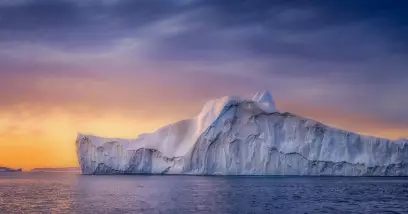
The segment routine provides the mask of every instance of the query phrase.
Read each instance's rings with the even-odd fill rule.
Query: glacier
[[[246,99],[236,96],[225,97],[207,102],[202,110],[195,118],[184,120],[168,125],[148,134],[143,134],[135,139],[126,139],[104,138],[90,135],[78,134],[76,141],[76,149],[81,170],[83,174],[177,174],[200,175],[280,175],[341,176],[408,176],[408,139],[392,140],[361,135],[331,127],[316,121],[286,112],[279,112],[270,92],[257,93],[252,99]]]

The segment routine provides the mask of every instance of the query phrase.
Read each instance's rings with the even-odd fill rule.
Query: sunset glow
[[[408,24],[400,17],[407,13],[392,12],[386,18],[378,17],[386,6],[373,4],[369,13],[365,11],[366,7],[337,2],[325,5],[306,3],[296,6],[278,2],[266,6],[255,4],[252,8],[245,5],[220,3],[224,1],[169,1],[162,4],[134,1],[0,1],[0,165],[28,170],[37,167],[53,167],[76,166],[75,139],[78,132],[110,137],[136,138],[140,133],[150,132],[167,124],[197,115],[206,101],[228,95],[250,96],[257,91],[268,89],[273,95],[280,110],[311,118],[339,128],[364,134],[395,139],[408,137],[408,88],[407,31],[400,27]]]

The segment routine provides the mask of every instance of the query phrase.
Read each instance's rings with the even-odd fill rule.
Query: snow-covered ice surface
[[[330,127],[315,121],[297,116],[290,113],[279,113],[270,92],[256,93],[252,100],[246,100],[239,97],[226,97],[208,102],[198,116],[192,119],[185,120],[163,127],[152,133],[140,135],[137,139],[131,140],[102,138],[94,136],[79,134],[76,141],[78,157],[82,172],[86,174],[139,174],[143,173],[166,174],[247,175],[332,175],[355,176],[397,176],[408,175],[408,141],[404,139],[393,141],[387,139],[364,136]]]

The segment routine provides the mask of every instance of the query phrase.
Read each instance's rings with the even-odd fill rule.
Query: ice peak
[[[266,91],[256,93],[252,100],[257,103],[259,104],[262,109],[263,110],[269,113],[271,113],[278,112],[277,107],[276,109],[275,103],[271,94],[269,91],[265,90]]]
[[[274,102],[271,94],[269,91],[266,90],[262,92],[257,92],[253,98],[253,101],[262,102]]]

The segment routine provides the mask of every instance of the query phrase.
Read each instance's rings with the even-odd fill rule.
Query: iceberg
[[[15,169],[2,166],[0,166],[0,172],[22,172],[22,169],[21,168]]]
[[[78,134],[76,141],[78,160],[83,174],[177,174],[200,175],[285,175],[334,176],[408,176],[408,139],[392,140],[361,135],[328,126],[319,122],[286,112],[279,112],[270,92],[257,93],[252,99],[245,99],[235,96],[225,97],[207,102],[202,110],[195,118],[184,120],[168,125],[148,134],[143,134],[135,139],[126,139],[104,138],[90,135]]]

